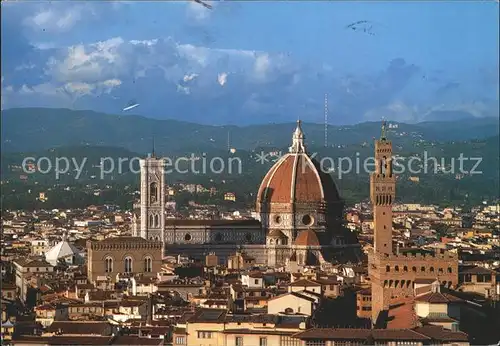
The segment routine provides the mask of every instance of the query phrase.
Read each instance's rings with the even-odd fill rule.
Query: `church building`
[[[288,153],[280,158],[265,175],[257,194],[256,209],[259,218],[255,220],[210,220],[170,219],[166,218],[166,190],[164,169],[165,161],[153,154],[141,161],[141,196],[140,203],[134,213],[133,227],[135,236],[163,242],[167,254],[172,255],[182,254],[195,258],[202,258],[209,253],[214,253],[221,259],[226,259],[238,250],[255,259],[255,263],[276,267],[288,265],[299,269],[304,266],[327,265],[332,262],[359,261],[360,248],[355,235],[343,226],[343,203],[332,177],[321,170],[318,162],[307,153],[304,134],[299,120]]]

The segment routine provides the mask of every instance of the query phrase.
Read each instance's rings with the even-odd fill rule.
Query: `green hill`
[[[277,124],[266,124],[242,127],[232,126],[208,126],[174,120],[159,120],[131,115],[113,115],[97,113],[92,111],[76,111],[65,109],[31,108],[2,110],[2,152],[19,152],[40,150],[63,146],[78,146],[85,145],[122,147],[134,152],[149,152],[152,146],[153,138],[157,149],[164,152],[175,152],[219,149],[226,150],[229,142],[230,146],[244,150],[252,150],[258,147],[284,147],[289,146],[295,123]],[[498,134],[498,118],[482,118],[480,119],[464,119],[453,122],[429,122],[417,124],[396,124],[399,128],[390,130],[391,139],[398,145],[408,145],[421,142],[459,141],[484,138]],[[328,126],[329,145],[334,146],[369,142],[380,135],[380,122],[369,122],[347,126]],[[309,146],[324,146],[324,125],[307,123],[303,125]]]

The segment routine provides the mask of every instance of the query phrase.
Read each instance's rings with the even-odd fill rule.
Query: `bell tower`
[[[154,152],[145,159],[140,160],[141,176],[140,224],[140,236],[146,239],[151,239],[160,241],[164,241],[163,237],[165,224],[165,206],[166,202],[165,195],[165,162],[162,158],[157,158]]]
[[[384,120],[382,127],[382,131],[380,139],[375,141],[375,172],[370,175],[370,192],[371,202],[373,206],[374,222],[374,251],[377,253],[391,254],[393,252],[392,243],[392,204],[395,198],[395,178],[392,167],[392,142],[386,139],[386,124]]]

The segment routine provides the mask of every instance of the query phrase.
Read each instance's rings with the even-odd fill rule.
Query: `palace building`
[[[369,257],[369,271],[371,283],[372,311],[372,324],[377,325],[392,304],[400,300],[414,295],[415,284],[422,280],[437,280],[445,287],[455,287],[458,283],[458,258],[456,254],[448,252],[438,253],[418,253],[401,250],[394,251],[392,239],[392,205],[396,197],[396,178],[393,173],[392,160],[392,142],[386,138],[385,122],[383,123],[381,139],[375,141],[375,172],[370,175],[370,196],[373,207],[374,221],[374,245]]]
[[[173,255],[181,254],[200,259],[209,253],[215,253],[222,261],[237,251],[241,251],[255,259],[255,263],[273,266],[283,266],[288,265],[300,268],[307,265],[326,265],[334,261],[359,261],[360,247],[355,236],[343,226],[343,203],[332,177],[321,170],[318,162],[307,153],[304,134],[299,120],[288,153],[279,159],[264,177],[257,194],[256,209],[259,219],[251,220],[209,220],[169,219],[165,217],[166,189],[164,169],[165,165],[164,160],[156,157],[154,153],[141,161],[141,199],[134,213],[133,227],[135,236],[163,242],[167,253]]]
[[[162,258],[163,246],[161,242],[152,240],[148,240],[138,237],[116,237],[114,238],[108,238],[101,241],[87,241],[87,277],[90,282],[103,281],[108,281],[115,282],[120,280],[120,277],[125,277],[134,274],[140,274],[153,277],[160,271],[162,263]]]

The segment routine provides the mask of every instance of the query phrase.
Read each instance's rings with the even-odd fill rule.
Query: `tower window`
[[[386,267],[386,272],[390,272],[390,267],[388,264]]]
[[[281,216],[277,215],[278,216],[275,216],[274,220],[276,224],[280,224],[282,220]]]
[[[447,271],[448,269],[448,273],[452,273],[452,268],[450,267],[448,267]]]
[[[186,242],[187,241],[189,241],[193,238],[192,237],[189,233],[187,233],[184,238]]]
[[[158,200],[158,186],[156,182],[154,182],[150,184],[150,200],[152,204]]]
[[[434,271],[434,267],[430,267],[430,272],[433,273]]]
[[[417,269],[414,265],[412,268],[412,272],[417,272]]]

